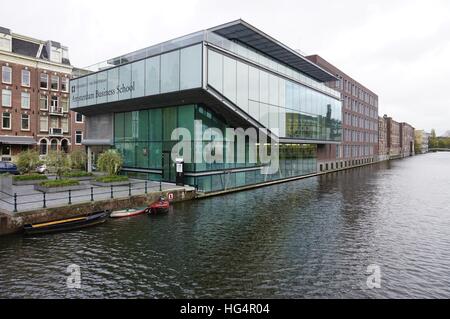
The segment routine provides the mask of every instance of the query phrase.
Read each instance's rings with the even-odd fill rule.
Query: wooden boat
[[[66,231],[75,230],[88,227],[94,226],[105,222],[110,215],[110,211],[100,211],[102,212],[97,212],[84,216],[61,220],[43,223],[25,225],[24,228],[25,234],[30,235],[35,235],[52,233]]]
[[[122,218],[131,217],[143,214],[147,212],[148,208],[149,207],[143,207],[145,208],[129,209],[117,211],[112,212],[110,216],[112,218]]]
[[[165,198],[160,198],[160,199],[149,206],[148,211],[149,214],[159,214],[168,213],[169,211],[170,206],[170,202],[164,199]]]

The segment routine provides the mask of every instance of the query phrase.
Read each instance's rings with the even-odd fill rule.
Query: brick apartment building
[[[410,124],[406,123],[402,122],[404,123],[400,123],[400,147],[401,157],[405,157],[414,156],[415,154],[414,148],[415,138],[415,129]]]
[[[318,170],[323,171],[375,162],[378,158],[378,131],[379,127],[378,110],[378,96],[374,93],[334,66],[318,55],[313,55],[306,58],[338,77],[340,81],[335,81],[327,83],[328,86],[340,92],[343,103],[342,116],[343,139],[341,145],[318,145]]]
[[[379,117],[379,135],[378,139],[379,143],[378,148],[378,160],[381,161],[388,160],[389,158],[389,151],[387,138],[388,138],[387,122],[386,117]]]
[[[390,117],[387,117],[387,115],[383,115],[386,122],[387,130],[387,142],[388,154],[390,159],[400,158],[401,156],[401,149],[400,138],[401,134],[400,127],[400,123],[397,122]]]
[[[69,81],[73,68],[70,63],[67,47],[53,41],[44,41],[13,33],[8,29],[0,27],[0,61],[1,77],[0,81],[1,103],[0,152],[0,160],[11,161],[20,151],[32,148],[38,149],[41,155],[45,156],[49,150],[61,150],[67,152],[77,148],[84,148],[81,144],[84,128],[84,120],[81,115],[70,111],[69,106]]]

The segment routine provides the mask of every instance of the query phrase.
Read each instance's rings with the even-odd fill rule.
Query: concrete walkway
[[[17,212],[24,212],[44,208],[44,196],[41,192],[34,190],[34,186],[30,185],[28,186],[12,186],[10,195],[2,194],[0,201],[0,210],[10,214],[14,214],[14,196],[9,196],[15,193],[17,194]],[[80,204],[90,202],[93,197],[94,201],[106,200],[111,199],[111,187],[100,187],[91,185],[89,181],[84,181],[79,184],[84,185],[86,189],[71,191],[71,204]],[[69,203],[69,191],[61,193],[45,194],[46,208],[54,208],[67,206]],[[131,196],[146,195],[145,181],[139,180],[130,180],[131,185]],[[117,199],[130,197],[129,186],[113,186],[113,197]],[[160,192],[160,183],[148,181],[147,184],[147,193]],[[182,187],[169,183],[162,183],[162,191],[187,189]],[[91,186],[92,188],[92,197],[91,196]]]

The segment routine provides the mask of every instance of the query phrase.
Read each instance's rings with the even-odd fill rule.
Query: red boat
[[[169,211],[170,206],[170,202],[166,200],[162,197],[160,197],[160,199],[149,206],[148,210],[148,214],[159,214],[168,213]]]

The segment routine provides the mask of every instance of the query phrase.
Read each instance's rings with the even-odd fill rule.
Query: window
[[[50,122],[50,128],[59,128],[58,122],[58,118],[56,117],[51,117]]]
[[[2,66],[2,82],[7,84],[11,84],[12,82],[12,68],[7,66]]]
[[[57,76],[51,76],[51,90],[57,90],[55,91],[59,90],[59,77]]]
[[[40,109],[43,110],[48,110],[48,99],[47,95],[41,94],[40,97]]]
[[[30,93],[28,92],[22,92],[21,95],[21,107],[25,109],[30,109]]]
[[[46,155],[47,153],[47,141],[48,140],[44,139],[40,141],[40,155]]]
[[[68,92],[69,90],[68,91],[69,83],[69,78],[65,77],[64,76],[61,80],[61,90],[64,92]]]
[[[28,114],[22,114],[21,117],[21,130],[25,131],[29,131],[30,129],[30,118]]]
[[[48,117],[46,116],[40,116],[40,131],[43,132],[48,132]]]
[[[40,88],[43,89],[48,89],[48,74],[41,73],[40,78]]]
[[[81,145],[82,140],[83,136],[83,135],[82,131],[76,131],[75,134],[75,142],[77,145]]]
[[[22,74],[21,78],[22,86],[26,86],[29,87],[30,85],[30,80],[31,76],[30,75],[30,71],[28,70],[22,70]]]
[[[59,105],[59,98],[56,96],[52,96],[51,99],[51,108],[55,111],[57,111],[57,109]]]
[[[11,145],[4,144],[3,146],[2,144],[1,151],[1,155],[4,156],[11,156]]]
[[[3,89],[2,92],[2,106],[5,107],[11,107],[11,98],[12,92],[11,90]]]
[[[69,107],[68,100],[66,99],[61,99],[61,103],[62,111],[66,113],[69,111]]]
[[[53,139],[50,144],[50,147],[51,151],[57,151],[58,145],[58,141],[55,139]]]
[[[70,132],[69,131],[69,129],[68,118],[62,118],[61,121],[61,128],[62,128],[64,133]]]
[[[80,113],[76,113],[76,117],[75,122],[78,123],[83,123],[83,115]]]
[[[3,112],[2,115],[2,129],[5,129],[10,130],[11,128],[11,113],[7,112]]]

